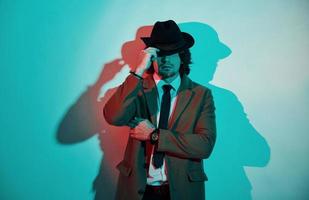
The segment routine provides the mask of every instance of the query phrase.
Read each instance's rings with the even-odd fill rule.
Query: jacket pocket
[[[130,166],[126,161],[122,160],[116,167],[120,172],[122,175],[126,176],[130,176],[130,175],[132,171],[132,167],[130,167]]]
[[[191,170],[187,171],[187,173],[188,177],[191,182],[198,182],[207,181],[208,179],[208,178],[205,173],[202,169],[193,169],[195,170]]]

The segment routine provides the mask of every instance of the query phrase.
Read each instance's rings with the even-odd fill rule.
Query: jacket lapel
[[[144,79],[143,84],[145,99],[145,103],[148,109],[150,117],[151,122],[156,126],[157,122],[157,117],[156,117],[158,110],[158,106],[157,102],[158,94],[156,86],[152,76],[148,76],[148,77]]]
[[[180,116],[180,115],[186,107],[187,105],[191,100],[194,94],[191,89],[192,89],[192,81],[185,75],[183,75],[181,82],[181,84],[177,92],[177,99],[175,108],[169,121],[168,127],[171,129],[173,124],[175,124],[175,122]]]
[[[171,130],[172,127],[171,127],[174,123],[180,116],[180,115],[186,107],[187,105],[191,100],[194,95],[194,92],[192,92],[192,81],[185,75],[181,78],[181,83],[179,88],[177,92],[177,99],[175,108],[169,121],[168,126]],[[148,76],[148,77],[144,79],[143,84],[145,99],[145,103],[148,109],[150,115],[150,119],[152,123],[156,126],[157,124],[157,120],[158,106],[157,102],[158,96],[158,92],[154,81],[152,77],[153,76]]]

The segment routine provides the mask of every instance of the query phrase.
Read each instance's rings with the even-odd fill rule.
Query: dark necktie
[[[160,110],[160,115],[159,124],[158,128],[163,129],[167,129],[168,127],[168,122],[170,109],[171,103],[171,96],[170,91],[172,88],[172,86],[170,85],[162,85],[164,93],[162,97],[161,105]],[[153,165],[157,168],[161,167],[163,164],[164,153],[162,152],[158,152],[157,149],[157,143],[155,146],[153,157]]]

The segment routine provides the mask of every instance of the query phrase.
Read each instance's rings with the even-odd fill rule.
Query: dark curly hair
[[[181,62],[181,64],[179,70],[180,75],[182,78],[183,74],[184,74],[188,75],[190,72],[190,66],[188,65],[192,64],[191,55],[191,53],[189,49],[186,49],[184,50],[180,52],[179,51],[179,55]],[[154,69],[152,64],[149,69],[147,71],[148,74],[152,74],[154,73]]]

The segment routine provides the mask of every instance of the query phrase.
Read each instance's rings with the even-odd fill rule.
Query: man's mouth
[[[161,70],[164,71],[168,71],[172,70],[172,67],[166,66],[167,67],[162,67]]]
[[[170,65],[163,65],[162,68],[172,68],[174,66]]]

